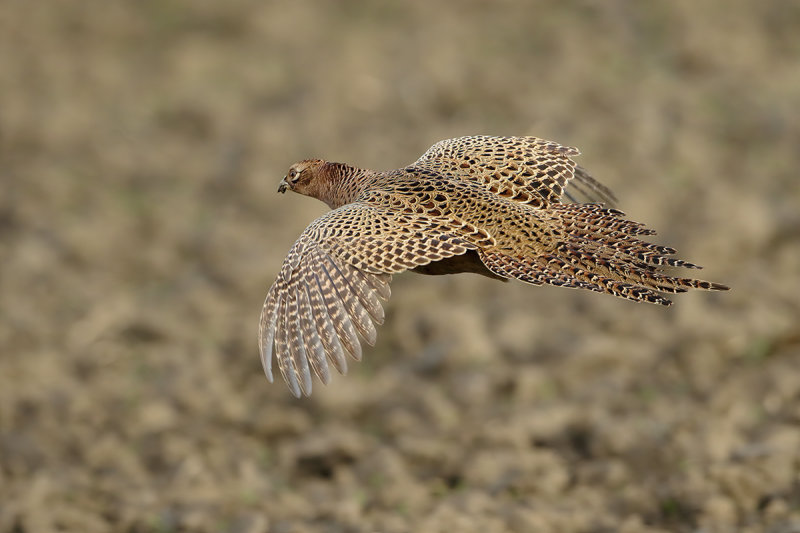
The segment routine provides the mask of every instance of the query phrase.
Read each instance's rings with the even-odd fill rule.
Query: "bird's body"
[[[293,165],[279,187],[280,193],[288,189],[322,200],[334,209],[311,224],[293,246],[263,306],[259,337],[263,365],[271,381],[272,353],[276,354],[281,373],[295,396],[311,393],[311,369],[327,384],[330,377],[328,360],[343,374],[346,370],[346,354],[361,359],[359,335],[372,345],[376,338],[375,324],[384,321],[379,297],[388,300],[391,275],[407,270],[425,274],[478,273],[492,278],[587,289],[637,301],[670,305],[661,293],[684,292],[689,289],[724,290],[728,287],[704,281],[671,276],[663,272],[661,266],[700,267],[669,257],[675,250],[639,239],[655,232],[624,218],[622,212],[602,206],[615,200],[612,193],[569,159],[579,151],[534,137],[498,137],[472,136],[436,142],[416,163],[399,170],[377,172],[320,160],[306,160]],[[569,182],[572,190],[597,203],[561,203],[562,194],[575,201],[574,195],[564,190]]]

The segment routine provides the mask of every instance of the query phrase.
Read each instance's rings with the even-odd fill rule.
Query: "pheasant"
[[[331,380],[330,364],[345,375],[348,355],[358,361],[363,357],[359,336],[371,346],[376,342],[376,326],[385,320],[381,300],[389,300],[391,275],[408,270],[431,275],[471,272],[505,281],[512,279],[535,285],[547,284],[610,294],[636,302],[671,305],[664,293],[682,293],[690,289],[729,290],[722,284],[670,275],[662,267],[701,268],[696,265],[671,257],[677,250],[641,240],[655,231],[624,218],[624,213],[613,208],[615,196],[572,160],[579,150],[535,137],[470,136],[439,141],[410,166],[382,173],[318,159],[303,160],[292,165],[277,189],[281,194],[288,190],[322,200],[333,209],[310,224],[293,246],[266,298],[260,318],[259,341],[261,360],[268,380],[273,381],[272,358],[275,354],[280,372],[294,396],[312,394],[312,370],[325,385]]]

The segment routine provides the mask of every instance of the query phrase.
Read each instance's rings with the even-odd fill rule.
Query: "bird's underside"
[[[415,267],[411,271],[417,273],[428,275],[439,275],[465,273],[473,273],[478,274],[505,282],[509,279],[494,273],[488,269],[481,259],[479,253],[474,250],[467,250],[464,254],[451,257]]]
[[[335,209],[313,222],[296,241],[267,297],[261,316],[259,338],[262,360],[268,378],[272,381],[272,354],[293,395],[312,393],[311,371],[326,384],[330,378],[329,362],[341,373],[346,373],[348,356],[361,360],[359,336],[372,345],[376,339],[375,325],[383,322],[381,300],[388,300],[391,275],[407,270],[434,275],[471,272],[502,280],[516,279],[534,285],[548,284],[601,292],[634,301],[670,305],[663,293],[680,293],[690,289],[727,290],[724,285],[667,274],[662,267],[701,268],[672,257],[676,250],[641,240],[655,232],[625,218],[623,213],[608,206],[616,201],[612,193],[571,160],[579,151],[534,137],[496,137],[475,136],[447,140],[434,144],[418,161],[402,169],[381,173],[314,159],[294,164],[278,190],[288,189],[323,200]]]

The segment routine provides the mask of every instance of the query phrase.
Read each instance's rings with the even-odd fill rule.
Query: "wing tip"
[[[312,379],[309,371],[306,368],[306,372],[301,372],[300,379],[300,387],[302,390],[302,392],[306,397],[311,396],[313,388]]]
[[[266,377],[269,383],[274,383],[274,378],[271,367],[271,364],[267,364],[266,365],[264,361],[262,361],[262,366],[264,370],[265,374]]]

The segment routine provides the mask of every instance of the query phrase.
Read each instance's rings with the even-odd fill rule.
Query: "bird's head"
[[[287,173],[279,183],[278,192],[283,193],[288,190],[305,195],[319,198],[321,181],[325,179],[322,171],[326,165],[325,161],[317,159],[310,159],[298,162],[292,165]]]
[[[327,204],[333,209],[355,200],[359,190],[358,180],[353,177],[358,174],[358,170],[341,163],[334,163],[318,159],[309,159],[294,163],[279,184],[278,192],[283,193],[287,190],[315,198]]]

